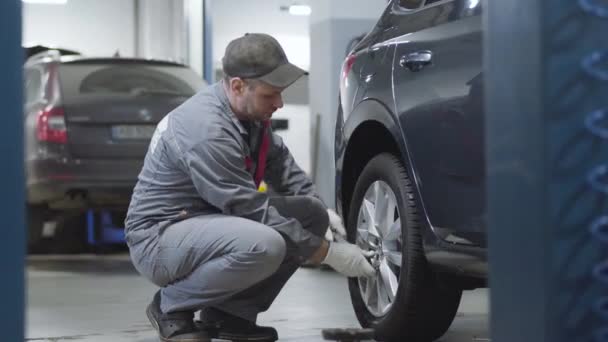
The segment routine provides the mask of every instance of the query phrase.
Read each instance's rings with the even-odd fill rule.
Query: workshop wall
[[[138,16],[135,25],[137,26],[138,38],[136,43],[138,56],[157,59],[171,60],[187,64],[187,59],[188,53],[187,49],[188,39],[187,28],[185,22],[184,0],[145,0],[143,1],[137,1],[137,8]]]
[[[98,56],[108,56],[113,54],[118,50],[122,56],[133,56],[135,52],[135,29],[133,24],[135,12],[134,1],[116,0],[73,0],[61,5],[35,4],[23,3],[23,37],[22,42],[27,45],[39,44],[77,50],[87,55]]]
[[[220,65],[224,50],[229,41],[247,32],[267,33],[273,35],[283,46],[291,62],[303,68],[308,69],[310,62],[309,53],[310,49],[309,16],[294,16],[280,8],[292,3],[284,0],[268,0],[260,1],[242,0],[224,1],[213,0],[211,5],[213,29],[213,59],[216,65]],[[298,4],[307,4],[309,1],[298,1]]]
[[[23,45],[38,44],[75,50],[89,56],[110,56],[119,51],[121,56],[133,56],[176,61],[189,65],[202,76],[203,62],[203,11],[202,0],[70,0],[63,4],[23,4]]]

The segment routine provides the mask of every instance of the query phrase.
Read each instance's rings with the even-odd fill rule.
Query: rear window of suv
[[[62,63],[59,68],[59,75],[63,97],[71,98],[90,95],[156,95],[193,96],[203,85],[202,79],[192,70],[182,66],[172,65],[157,65],[149,63],[127,63],[97,62],[89,63],[80,61],[76,63]]]

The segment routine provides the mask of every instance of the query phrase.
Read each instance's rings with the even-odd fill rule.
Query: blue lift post
[[[24,207],[25,199],[24,189],[23,126],[22,97],[22,75],[23,55],[21,47],[21,0],[1,0],[0,5],[0,44],[2,51],[0,58],[0,97],[2,105],[2,134],[0,134],[0,152],[3,164],[0,181],[2,196],[0,200],[0,217],[2,217],[2,238],[0,238],[0,268],[5,276],[0,286],[3,296],[0,311],[2,334],[2,341],[24,341],[24,297],[25,221]]]
[[[486,129],[488,176],[489,244],[492,340],[496,342],[543,342],[608,341],[608,57],[608,3],[603,0],[518,0],[498,1],[485,1],[485,35]]]
[[[123,222],[120,222],[120,226],[116,226],[117,222],[113,219],[113,211],[106,209],[89,209],[86,214],[87,230],[87,243],[92,246],[99,246],[117,244],[125,244],[125,238],[124,227],[122,226]]]
[[[212,48],[213,44],[212,35],[213,25],[211,12],[212,10],[212,0],[203,0],[203,62],[203,76],[207,83],[211,84],[215,82],[215,78],[213,66],[213,59]]]

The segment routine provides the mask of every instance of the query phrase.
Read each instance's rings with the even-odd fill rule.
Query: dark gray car
[[[479,0],[392,0],[376,26],[349,54],[343,65],[340,88],[340,101],[336,129],[336,205],[346,222],[349,240],[366,249],[378,252],[372,261],[380,271],[374,279],[349,279],[349,288],[354,308],[361,325],[375,328],[381,339],[397,341],[433,341],[445,333],[456,314],[463,290],[484,286],[487,275],[486,240],[485,175],[483,123],[481,6]]]
[[[151,137],[157,123],[168,113],[200,89],[204,84],[200,76],[186,66],[171,62],[124,58],[86,58],[77,55],[63,56],[58,52],[50,50],[30,57],[24,65],[25,93],[25,158],[27,174],[27,205],[29,217],[29,245],[36,243],[41,237],[43,224],[51,215],[75,209],[98,207],[126,210]]]

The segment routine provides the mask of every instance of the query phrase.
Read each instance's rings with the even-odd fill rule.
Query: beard
[[[252,121],[263,121],[269,119],[272,114],[273,113],[267,113],[256,110],[255,105],[255,103],[252,97],[252,95],[245,100],[244,105],[244,111],[247,118]]]

